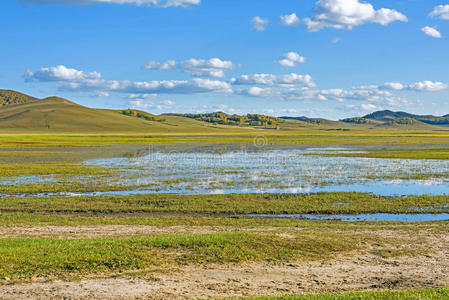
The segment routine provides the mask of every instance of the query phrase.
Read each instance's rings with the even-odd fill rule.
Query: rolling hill
[[[36,101],[40,100],[39,99],[23,94],[22,93],[10,90],[4,90],[0,89],[0,106],[7,106],[19,104],[24,104]]]
[[[431,128],[435,126],[449,126],[449,116],[447,115],[442,116],[424,115],[417,115],[404,112],[395,112],[388,110],[384,110],[382,111],[377,111],[362,117],[357,117],[345,119],[341,120],[342,122],[356,124],[369,124],[383,127],[388,126],[408,126],[424,128],[426,127]]]
[[[336,121],[319,118],[297,117],[275,117],[257,114],[237,115],[232,115],[221,112],[198,114],[165,114],[157,116],[146,112],[133,109],[117,110],[89,108],[59,97],[52,97],[40,99],[10,90],[0,90],[0,132],[7,133],[29,132],[34,133],[94,133],[98,132],[113,133],[185,133],[206,134],[221,133],[228,134],[239,133],[246,134],[254,130],[273,130],[292,131],[304,129],[327,130],[354,130],[384,129],[388,128],[409,130],[413,129],[432,130],[448,129],[449,123],[449,116],[415,115],[404,112],[395,112],[387,110],[375,112],[361,117],[355,117]]]
[[[0,131],[5,132],[104,132],[183,132],[202,132],[224,130],[210,124],[178,116],[165,116],[161,118],[148,113],[135,110],[119,110],[97,109],[82,106],[65,99],[57,97],[51,97],[43,99],[39,99],[15,92],[9,91],[9,99],[20,99],[27,100],[22,104],[15,102],[11,102],[0,107]]]

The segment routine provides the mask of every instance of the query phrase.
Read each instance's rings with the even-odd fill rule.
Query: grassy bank
[[[426,299],[445,299],[449,298],[449,288],[445,288],[441,289],[408,290],[392,291],[375,291],[357,292],[335,293],[308,295],[284,296],[276,297],[263,297],[241,298],[241,300],[363,300],[387,300]]]
[[[47,276],[51,278],[62,278],[69,276],[104,273],[116,274],[128,271],[151,271],[158,268],[174,267],[189,264],[222,263],[234,263],[256,261],[276,261],[328,259],[340,253],[354,250],[360,247],[360,243],[370,241],[369,237],[361,235],[338,235],[334,233],[318,232],[314,233],[310,232],[292,234],[286,237],[273,233],[233,232],[222,232],[213,234],[163,235],[156,235],[120,238],[73,239],[68,240],[45,238],[9,238],[1,240],[0,255],[0,278],[4,281],[26,280],[35,277]]]
[[[47,134],[28,132],[13,134],[0,134],[0,148],[9,148],[52,147],[58,148],[87,146],[139,144],[143,145],[176,144],[183,143],[192,145],[207,144],[240,144],[253,145],[255,136],[264,136],[267,145],[309,145],[313,146],[354,145],[397,147],[406,146],[441,145],[447,145],[449,134],[445,131],[430,131],[386,129],[376,129],[372,130],[360,129],[354,129],[347,131],[330,130],[326,128],[308,128],[285,131],[278,131],[259,129],[251,129],[231,128],[227,127],[218,129],[209,133],[181,131],[177,133],[153,132],[146,134],[129,132],[119,133],[98,133],[94,132],[81,134],[76,133]]]
[[[238,194],[204,195],[147,194],[146,195],[78,197],[48,197],[0,198],[0,211],[7,213],[32,213],[47,214],[51,213],[102,214],[135,214],[158,213],[193,214],[222,214],[232,215],[258,213],[271,214],[354,214],[383,212],[384,213],[443,213],[449,211],[449,196],[414,196],[400,197],[382,196],[360,193],[335,192],[334,193],[300,194]]]

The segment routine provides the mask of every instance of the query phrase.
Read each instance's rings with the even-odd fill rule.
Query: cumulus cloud
[[[185,72],[190,73],[195,76],[206,77],[208,76],[213,77],[225,77],[224,71],[229,70],[234,68],[234,65],[232,61],[224,61],[217,58],[213,58],[208,60],[202,60],[192,59],[185,61],[181,63],[181,69]]]
[[[25,74],[25,81],[32,82],[57,82],[60,89],[75,90],[113,92],[148,94],[187,94],[213,92],[232,92],[230,84],[224,81],[196,78],[189,80],[173,80],[151,81],[140,81],[134,82],[126,80],[107,80],[103,79],[100,73],[94,72],[86,72],[61,66],[56,67],[42,68],[36,71],[27,71]]]
[[[299,24],[300,20],[295,13],[293,13],[289,15],[284,15],[280,16],[281,24],[285,26],[296,26]]]
[[[331,39],[331,42],[335,44],[341,41],[341,38],[337,37],[335,37]]]
[[[274,97],[276,96],[280,96],[279,92],[271,88],[249,87],[251,88],[241,89],[236,91],[236,93],[242,95],[251,97],[268,98]]]
[[[407,22],[408,20],[406,16],[396,10],[385,8],[381,8],[377,10],[369,3],[356,0],[319,0],[315,5],[313,10],[315,15],[311,18],[306,18],[303,20],[307,27],[308,31],[313,32],[318,31],[326,27],[351,30],[355,26],[362,25],[368,23],[377,23],[385,26],[395,21]]]
[[[438,92],[449,88],[447,84],[440,82],[434,82],[430,81],[426,80],[428,81],[423,81],[410,84],[407,89],[418,91]]]
[[[426,27],[421,28],[421,31],[425,33],[427,35],[434,38],[441,38],[442,36],[441,34],[436,28],[428,26],[424,26]]]
[[[264,74],[242,75],[236,78],[231,79],[231,83],[235,85],[271,85],[269,86],[278,85],[284,85],[288,86],[301,85],[309,87],[317,86],[310,75],[301,75],[294,73],[282,75]]]
[[[97,97],[109,97],[110,95],[110,93],[105,91],[95,91],[94,95]]]
[[[355,103],[354,107],[356,106],[360,108],[363,103],[365,109],[369,109],[375,106],[401,107],[404,106],[409,105],[409,101],[404,98],[396,96],[389,91],[380,89],[377,85],[371,85],[369,86],[357,86],[350,89],[342,89],[338,88],[330,89],[314,89],[306,87],[276,86],[265,88],[257,87],[253,87],[237,90],[236,93],[245,96],[269,99],[279,99],[291,101],[330,101],[346,103],[346,105],[353,105],[349,103]]]
[[[254,30],[259,31],[264,31],[268,25],[269,24],[269,20],[265,18],[263,18],[259,16],[254,16],[252,20],[252,26]]]
[[[151,61],[147,63],[143,66],[143,69],[148,70],[168,70],[176,68],[177,64],[177,62],[173,60],[168,60],[164,62]]]
[[[32,81],[38,82],[39,81],[62,81],[60,80],[68,81],[72,81],[95,80],[101,78],[101,74],[97,72],[86,72],[78,70],[72,68],[68,68],[62,65],[57,66],[53,67],[42,68],[36,72],[26,71],[25,76],[25,80],[29,82]]]
[[[449,5],[438,5],[430,12],[429,16],[433,17],[437,17],[444,20],[449,20]]]
[[[289,52],[285,54],[284,54],[279,61],[279,64],[285,67],[295,67],[296,65],[296,63],[305,63],[306,60],[305,57],[299,55],[298,53],[294,52]]]
[[[382,89],[393,90],[403,90],[405,88],[403,84],[398,82],[385,82],[381,87]]]
[[[22,2],[27,3],[50,4],[64,4],[85,5],[95,3],[120,4],[129,4],[144,5],[160,7],[166,8],[167,7],[187,7],[193,5],[199,5],[201,2],[201,0],[21,0]]]
[[[200,59],[192,59],[194,58],[181,62],[177,62],[173,60],[169,60],[164,62],[151,61],[147,63],[143,67],[143,69],[148,70],[162,70],[179,69],[183,72],[192,74],[193,76],[204,77],[215,77],[220,78],[225,77],[225,71],[233,69],[235,66],[233,62],[231,61],[222,60],[218,58],[212,58],[208,60]]]
[[[426,81],[422,81],[409,84],[410,85],[405,85],[401,83],[397,82],[388,82],[379,87],[380,89],[389,90],[393,90],[397,91],[404,90],[421,91],[432,92],[436,92],[444,90],[449,88],[449,86],[446,84],[442,82],[435,82],[427,80]]]
[[[149,110],[149,109],[166,110],[173,108],[175,104],[175,102],[165,99],[167,100],[154,100],[155,96],[156,95],[150,94],[131,94],[128,99],[129,99],[128,103],[132,109]]]

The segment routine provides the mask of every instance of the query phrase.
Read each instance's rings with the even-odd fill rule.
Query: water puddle
[[[222,147],[212,146],[199,147],[179,146],[169,148],[149,148],[136,154],[118,157],[86,160],[84,165],[111,168],[116,175],[106,178],[93,176],[81,178],[69,178],[75,182],[96,186],[94,191],[88,192],[29,194],[25,195],[3,194],[2,197],[15,196],[77,196],[128,195],[150,193],[200,194],[251,193],[307,193],[330,192],[357,192],[388,196],[427,195],[449,195],[449,160],[424,160],[347,157],[329,157],[322,154],[364,151],[359,149],[329,148],[279,147],[262,149],[231,146]],[[21,184],[35,184],[50,183],[56,178],[40,175],[9,178],[0,178],[0,185],[9,186]],[[113,191],[119,186],[124,186],[123,191]]]
[[[373,214],[347,215],[323,215],[301,214],[283,214],[279,215],[267,214],[259,214],[239,215],[241,216],[259,218],[271,218],[294,219],[321,220],[335,220],[347,222],[374,221],[383,221],[406,222],[418,222],[441,221],[449,221],[449,213],[431,214],[401,214],[379,213]]]

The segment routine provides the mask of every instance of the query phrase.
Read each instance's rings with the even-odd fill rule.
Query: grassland
[[[74,239],[69,240],[41,238],[9,238],[1,240],[2,244],[0,251],[0,278],[8,278],[13,281],[23,279],[46,276],[57,278],[63,278],[67,276],[107,273],[113,274],[129,271],[144,271],[148,272],[162,268],[172,268],[178,265],[213,263],[233,263],[255,261],[282,261],[313,260],[329,258],[341,252],[357,249],[359,240],[370,240],[366,237],[346,235],[338,238],[334,233],[300,233],[291,238],[284,238],[274,233],[234,232],[222,232],[211,234],[183,235],[153,235],[141,237]]]
[[[340,293],[331,293],[312,295],[283,296],[277,297],[264,297],[240,298],[245,300],[357,300],[355,299],[364,300],[387,300],[424,299],[444,299],[449,298],[449,289],[427,289],[423,290],[412,290],[390,291],[375,291]]]
[[[160,213],[185,214],[206,214],[233,215],[257,213],[266,214],[355,214],[383,212],[388,213],[440,213],[449,212],[449,196],[416,196],[400,197],[378,196],[370,194],[340,192],[342,193],[294,194],[239,194],[217,195],[191,195],[157,194],[122,196],[97,196],[65,197],[61,196],[43,197],[6,197],[0,199],[0,211],[4,213],[36,213],[45,214],[49,213],[110,214],[139,213],[143,214]]]
[[[245,218],[237,215],[250,213],[331,214],[355,214],[381,212],[398,213],[435,213],[448,212],[449,196],[384,197],[357,193],[323,193],[307,195],[265,194],[187,195],[155,194],[149,195],[80,197],[0,197],[0,291],[27,282],[40,283],[60,279],[70,281],[75,280],[131,277],[155,284],[154,278],[172,277],[174,281],[189,282],[189,269],[205,278],[204,267],[238,269],[260,265],[263,270],[272,270],[281,266],[283,271],[290,269],[306,269],[316,262],[318,270],[329,267],[331,272],[347,268],[346,259],[356,262],[349,267],[357,269],[363,260],[369,262],[371,268],[387,267],[396,272],[391,276],[403,280],[396,286],[384,285],[384,278],[374,273],[363,280],[363,287],[368,289],[374,280],[378,286],[373,289],[442,287],[447,257],[443,256],[449,230],[448,222],[415,223],[373,222],[350,223],[335,221],[318,221]],[[423,158],[448,159],[447,145],[449,133],[442,131],[410,131],[391,129],[366,131],[352,128],[348,131],[332,130],[324,127],[284,128],[280,131],[246,128],[196,128],[192,127],[170,133],[132,131],[128,133],[104,132],[34,134],[30,132],[0,135],[0,177],[5,178],[20,175],[55,176],[56,183],[42,183],[38,186],[17,185],[2,188],[4,192],[31,192],[41,190],[96,190],[99,184],[71,182],[69,178],[96,176],[106,179],[115,175],[113,169],[80,165],[85,159],[117,156],[128,157],[138,156],[145,145],[170,145],[187,144],[194,148],[198,145],[253,145],[255,136],[263,135],[267,145],[290,145],[344,147],[357,146],[364,147],[365,153],[345,153],[349,156],[395,158]],[[447,288],[418,291],[384,292],[361,292],[337,295],[333,294],[304,296],[308,299],[391,299],[447,297]],[[416,282],[412,270],[401,267],[409,263],[422,264],[426,274],[421,281]],[[222,279],[221,287],[244,290],[243,284],[237,287]],[[122,225],[124,230],[109,236],[104,233]],[[323,287],[307,287],[302,291],[328,291]],[[299,293],[294,282],[284,293]],[[273,289],[265,291],[267,295],[280,294]],[[278,299],[299,299],[303,296],[290,296]],[[326,276],[320,273],[316,278],[326,281]],[[339,290],[339,284],[327,282],[335,289]],[[348,289],[360,289],[359,285],[348,285]],[[248,294],[258,294],[256,286]],[[220,294],[209,294],[205,289],[204,294],[213,297]],[[303,274],[304,283],[311,279]],[[274,287],[280,284],[273,277]],[[298,278],[296,272],[288,279]],[[17,286],[18,293],[24,286]]]

